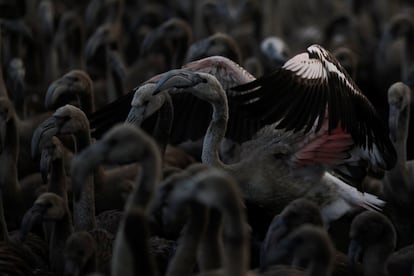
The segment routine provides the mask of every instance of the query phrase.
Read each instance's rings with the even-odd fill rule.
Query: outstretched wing
[[[378,166],[385,169],[389,169],[393,167],[396,161],[396,152],[388,136],[387,128],[368,99],[364,96],[345,70],[331,54],[318,45],[313,45],[304,53],[299,54],[285,63],[283,67],[273,73],[246,84],[232,88],[240,93],[232,94],[229,98],[229,102],[238,103],[252,116],[259,119],[261,125],[275,124],[275,128],[297,131],[303,130],[307,133],[312,130],[318,132],[324,123],[325,113],[327,113],[329,133],[340,124],[343,130],[351,134],[354,143],[364,149],[378,162]]]

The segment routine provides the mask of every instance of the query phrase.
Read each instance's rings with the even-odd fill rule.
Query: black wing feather
[[[113,126],[118,123],[124,121],[128,115],[131,107],[131,103],[135,92],[135,90],[131,90],[131,91],[123,95],[114,101],[104,106],[98,110],[89,115],[89,119],[92,137],[98,139],[108,130]]]
[[[385,170],[393,167],[396,161],[396,152],[388,136],[387,128],[368,99],[364,96],[346,72],[332,56],[326,59],[337,67],[338,72],[326,70],[326,76],[318,78],[312,77],[303,77],[294,72],[283,67],[270,74],[257,79],[249,83],[232,88],[240,93],[229,96],[229,102],[240,105],[252,117],[257,118],[261,127],[270,124],[275,124],[275,127],[294,131],[305,130],[305,133],[311,131],[317,119],[315,131],[319,130],[324,120],[327,106],[328,106],[328,131],[332,131],[340,123],[343,129],[351,134],[355,144],[371,151],[375,145],[382,154],[385,162]]]

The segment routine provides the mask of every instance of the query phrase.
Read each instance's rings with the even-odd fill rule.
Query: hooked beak
[[[48,149],[43,149],[41,153],[40,164],[40,171],[43,183],[46,184],[47,184],[48,179],[48,175],[51,167],[51,162],[52,158]]]
[[[129,123],[140,127],[144,119],[144,117],[146,106],[136,107],[137,106],[132,106],[128,115],[125,121],[127,123]]]
[[[21,227],[19,233],[19,240],[24,241],[34,225],[41,221],[41,220],[47,209],[47,207],[45,206],[39,205],[35,205],[27,211],[24,216],[22,220]]]
[[[294,252],[295,243],[299,242],[295,239],[282,239],[276,245],[267,255],[265,260],[262,261],[266,261],[265,263],[261,264],[261,267],[266,268],[267,265],[271,265],[275,264],[282,263],[285,258],[292,256],[292,252]]]
[[[144,39],[141,45],[140,50],[140,54],[141,56],[145,56],[149,54],[154,48],[154,46],[159,47],[160,42],[161,43],[163,37],[163,33],[159,28],[154,31],[147,34]]]
[[[284,237],[289,233],[289,229],[286,223],[284,217],[276,216],[273,220],[266,235],[265,239],[262,244],[260,252],[260,268],[264,271],[267,266],[272,265],[276,263],[275,257],[271,254],[273,250],[272,251],[272,247],[273,247],[283,240]]]
[[[173,88],[183,89],[193,87],[200,83],[206,82],[207,81],[197,73],[181,69],[176,69],[168,72],[163,75],[157,84],[153,92],[154,96],[162,91],[167,90]]]
[[[80,102],[79,98],[72,94],[77,94],[72,92],[80,91],[79,90],[76,84],[76,87],[73,82],[69,83],[66,78],[61,78],[56,80],[49,86],[45,97],[45,101],[44,105],[47,110],[53,110],[63,105],[68,102],[68,98],[72,98],[76,97],[76,101]],[[78,107],[80,105],[78,102]]]
[[[90,60],[94,59],[98,51],[101,47],[105,47],[105,51],[111,49],[113,45],[110,44],[116,43],[112,37],[111,31],[112,31],[110,26],[108,25],[104,25],[98,29],[88,40],[86,44],[85,51],[85,57],[87,61]]]
[[[13,95],[12,96],[18,106],[22,106],[24,101],[25,93],[25,78],[26,72],[25,67],[23,61],[19,58],[14,58],[9,62],[8,74],[10,77],[10,87],[13,93]]]
[[[363,253],[363,246],[360,241],[352,239],[350,242],[348,250],[348,257],[350,264],[350,268],[352,272],[356,272],[356,264],[361,260]]]
[[[39,151],[41,143],[46,140],[49,140],[50,138],[58,133],[58,127],[56,123],[56,118],[52,116],[51,116],[38,126],[35,130],[32,137],[31,146],[31,155],[33,159],[37,156],[39,155]]]

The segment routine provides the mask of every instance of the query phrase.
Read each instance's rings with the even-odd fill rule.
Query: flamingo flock
[[[118,0],[99,1],[5,0],[0,5],[0,275],[34,276],[139,275],[285,275],[331,276],[336,275],[414,275],[414,187],[411,108],[413,83],[414,6],[408,1],[308,1],[264,0],[138,1]]]

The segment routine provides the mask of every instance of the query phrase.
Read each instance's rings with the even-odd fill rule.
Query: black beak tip
[[[160,93],[162,91],[159,87],[155,87],[157,88],[153,91],[152,95],[156,95]]]

